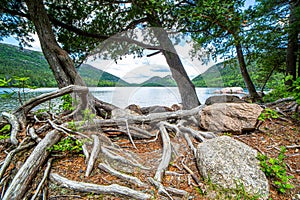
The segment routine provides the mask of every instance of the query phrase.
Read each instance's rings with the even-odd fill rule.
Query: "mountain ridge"
[[[29,77],[27,85],[39,87],[57,87],[57,84],[55,80],[51,70],[42,52],[32,50],[22,49],[17,46],[8,44],[0,43],[0,78],[7,80],[14,77]],[[79,73],[85,82],[87,86],[127,86],[130,84],[118,77],[87,64],[83,64],[77,69]]]

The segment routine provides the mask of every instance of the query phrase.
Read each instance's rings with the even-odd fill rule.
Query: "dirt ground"
[[[287,174],[293,176],[290,182],[295,186],[285,194],[278,193],[271,180],[269,180],[270,188],[270,197],[274,200],[282,200],[291,199],[300,193],[300,122],[289,116],[276,119],[266,119],[259,129],[252,132],[248,132],[243,134],[223,133],[219,133],[219,135],[225,134],[243,142],[269,157],[277,158],[281,146],[287,147],[285,162],[287,167]],[[212,199],[209,195],[201,194],[200,189],[203,191],[210,189],[206,182],[201,179],[196,166],[193,154],[185,143],[184,139],[178,136],[170,131],[170,136],[176,155],[173,154],[172,160],[167,171],[163,179],[163,185],[167,187],[175,187],[187,191],[191,199]],[[89,177],[85,177],[86,166],[84,157],[80,154],[65,154],[55,158],[51,172],[60,174],[62,176],[72,180],[103,185],[107,185],[115,183],[154,195],[155,199],[166,199],[157,196],[155,187],[139,187],[119,179],[99,169],[97,166],[102,161],[100,156],[97,161],[96,166]],[[132,170],[132,175],[139,178],[142,182],[148,183],[147,177],[154,177],[156,169],[160,161],[160,157],[162,152],[162,140],[159,135],[157,139],[147,140],[135,140],[136,150],[125,135],[117,132],[112,134],[108,135],[114,142],[125,149],[135,153],[142,165],[150,167],[149,171],[138,168]],[[128,198],[109,195],[102,195],[91,193],[81,193],[72,191],[56,185],[48,181],[48,199],[110,199],[119,200]],[[4,161],[5,157],[10,150],[8,145],[0,144],[0,163]],[[184,167],[183,165],[187,166],[201,182],[200,187],[196,184],[191,175]],[[99,134],[96,132],[89,132],[86,134]],[[193,140],[194,145],[197,146],[198,142]],[[31,187],[34,188],[37,183],[33,183]],[[152,133],[156,134],[158,130],[154,130]],[[10,169],[16,168],[13,164]],[[173,199],[184,199],[179,197]]]

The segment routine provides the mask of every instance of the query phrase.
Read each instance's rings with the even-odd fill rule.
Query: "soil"
[[[282,200],[291,199],[300,193],[300,122],[294,117],[292,113],[284,113],[287,115],[276,119],[266,119],[259,128],[258,130],[253,131],[242,134],[226,133],[219,133],[219,135],[225,134],[243,142],[269,157],[275,158],[278,156],[281,146],[287,147],[286,155],[285,159],[287,174],[294,177],[289,181],[295,187],[284,194],[280,194],[273,183],[273,179],[269,178],[270,190],[270,197],[274,200]],[[168,130],[173,144],[173,148],[178,155],[173,155],[171,162],[162,182],[165,187],[174,187],[188,192],[191,199],[210,199],[209,195],[201,194],[200,190],[207,191],[211,189],[204,180],[202,180],[196,166],[193,154],[186,144],[184,139],[178,136],[170,130]],[[59,156],[56,156],[52,166],[51,172],[56,173],[71,180],[97,184],[102,185],[107,185],[115,183],[152,194],[158,199],[168,199],[158,196],[156,188],[151,186],[147,188],[139,187],[135,185],[119,179],[99,169],[97,166],[102,160],[100,156],[97,161],[96,165],[89,177],[85,177],[86,164],[85,159],[81,154],[69,153],[65,152]],[[108,135],[114,142],[125,149],[135,153],[141,164],[151,168],[148,170],[143,170],[139,168],[132,169],[132,175],[139,178],[143,182],[148,183],[147,177],[154,177],[156,170],[161,158],[162,150],[162,138],[158,135],[157,139],[145,140],[135,140],[136,149],[131,144],[127,136],[120,132],[115,132]],[[76,192],[58,186],[48,181],[48,199],[108,199],[119,200],[130,198],[108,195],[91,194]],[[0,144],[0,163],[4,160],[8,152],[11,150],[9,145],[4,144]],[[183,166],[183,164],[188,167],[201,182],[198,186],[188,171]],[[11,164],[10,168],[12,172],[17,166]],[[86,134],[100,134],[96,131],[92,132],[86,132]],[[195,147],[200,142],[193,141]],[[157,129],[152,131],[153,135],[157,133]],[[32,188],[36,187],[36,183],[33,183]],[[25,136],[25,131],[20,134]],[[173,199],[185,199],[180,197]],[[41,179],[42,175],[37,179]],[[196,130],[198,128],[192,127]]]

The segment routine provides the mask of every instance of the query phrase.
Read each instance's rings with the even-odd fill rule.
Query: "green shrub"
[[[285,193],[288,189],[292,189],[294,187],[293,185],[289,183],[289,180],[294,177],[292,176],[288,176],[286,173],[286,165],[284,162],[285,155],[284,154],[286,151],[286,149],[283,145],[280,150],[280,152],[277,158],[269,158],[265,155],[259,153],[257,157],[260,162],[261,170],[265,173],[267,177],[270,177],[273,182],[276,186],[278,191],[281,193]]]
[[[300,77],[299,77],[294,81],[293,82],[291,87],[287,87],[285,84],[285,82],[291,80],[292,78],[292,76],[287,76],[287,77],[279,82],[279,83],[272,91],[265,95],[264,100],[266,102],[272,102],[282,98],[290,97],[294,97],[298,104],[300,104]]]
[[[61,97],[62,103],[63,104],[59,105],[59,109],[63,111],[72,111],[76,108],[73,107],[73,102],[74,100],[70,94],[65,94],[67,95],[64,95]]]
[[[262,112],[258,118],[259,121],[265,121],[265,119],[277,119],[280,115],[277,113],[278,112],[269,108],[265,108],[263,112]]]
[[[72,153],[78,153],[82,151],[82,149],[83,141],[78,140],[71,137],[72,136],[67,136],[69,137],[64,138],[57,143],[58,144],[52,145],[54,146],[48,149],[51,151],[61,152]]]

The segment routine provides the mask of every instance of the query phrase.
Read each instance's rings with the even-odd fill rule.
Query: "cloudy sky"
[[[94,60],[93,58],[88,59],[86,63],[117,76],[130,83],[140,83],[149,79],[154,76],[158,76],[163,77],[171,74],[169,68],[163,55],[161,53],[154,56],[148,57],[145,56],[141,58],[134,58],[131,55],[124,57],[116,63],[112,60],[108,60],[98,59]],[[209,67],[215,63],[209,63],[205,65],[197,59],[192,59],[189,53],[193,45],[189,44],[183,44],[175,46],[177,52],[180,57],[186,71],[191,79],[204,72]],[[33,35],[35,41],[30,45],[33,47],[25,47],[31,50],[41,51],[41,49],[37,35]],[[11,44],[18,45],[18,42],[14,39],[10,37],[5,39],[0,42]],[[148,51],[144,54],[150,54],[153,52]]]

